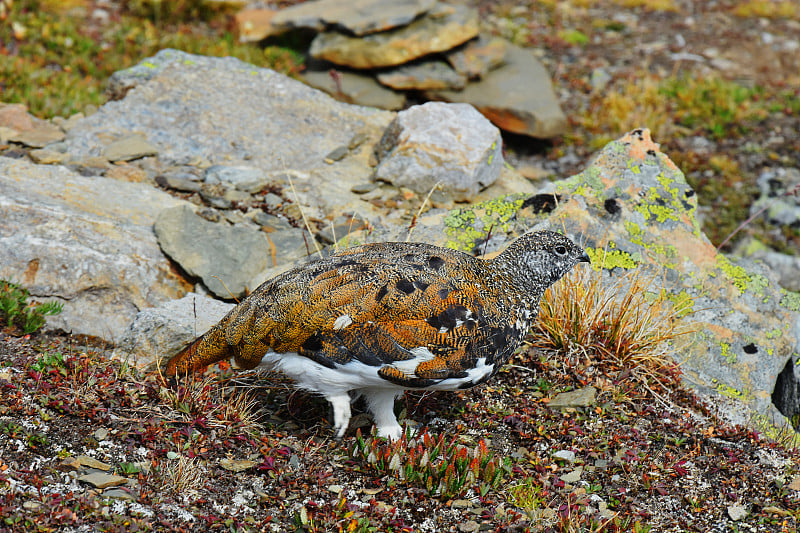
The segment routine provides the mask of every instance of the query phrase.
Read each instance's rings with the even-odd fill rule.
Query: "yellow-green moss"
[[[672,302],[673,306],[676,311],[675,314],[676,318],[681,318],[694,312],[694,299],[686,290],[682,290],[680,293],[674,294],[662,289],[662,296]]]
[[[730,348],[730,344],[722,342],[724,343],[720,343],[721,351],[721,356],[724,357],[729,364],[733,364],[737,362],[737,357],[735,353],[731,352]]]
[[[587,247],[586,251],[591,260],[591,265],[594,270],[598,271],[602,268],[611,269],[618,267],[625,269],[634,269],[638,264],[632,256],[626,252],[620,250],[596,248]],[[614,248],[613,242],[609,246],[609,248]]]
[[[730,279],[739,291],[740,295],[746,291],[751,280],[751,278],[743,267],[732,264],[728,258],[721,254],[718,254],[716,263],[718,268]]]
[[[516,194],[480,202],[472,207],[452,209],[443,220],[446,233],[450,238],[445,245],[451,248],[470,252],[476,243],[486,238],[489,232],[500,233],[509,232],[511,228],[511,222],[521,207],[527,195],[521,194]]]
[[[719,382],[716,379],[712,380],[715,389],[720,395],[736,399],[741,399],[747,394],[739,390],[726,384]]]

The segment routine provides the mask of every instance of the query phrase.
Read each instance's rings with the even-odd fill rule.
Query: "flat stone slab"
[[[237,59],[200,56],[168,49],[112,76],[107,90],[113,99],[95,113],[74,123],[62,144],[63,149],[79,161],[102,155],[109,143],[132,133],[142,134],[159,152],[152,162],[166,174],[181,174],[188,168],[207,168],[214,165],[243,166],[259,169],[271,184],[289,190],[294,185],[291,201],[302,206],[307,216],[321,219],[332,213],[355,212],[364,216],[375,216],[377,209],[348,192],[352,186],[369,180],[373,170],[368,163],[371,150],[367,147],[377,142],[393,116],[392,112],[338,102],[326,94],[277,72],[245,63]],[[326,162],[327,155],[359,134],[366,135],[365,146],[333,165]]]
[[[263,232],[236,225],[232,226],[211,222],[195,214],[190,207],[185,205],[165,210],[159,214],[154,227],[155,233],[162,250],[189,274],[201,278],[208,289],[218,297],[226,299],[237,298],[244,295],[248,289],[255,288],[247,286],[249,281],[268,266],[267,261],[269,247]]]
[[[549,408],[558,409],[584,407],[595,405],[597,390],[593,386],[588,386],[583,388],[567,392],[557,394],[548,404]]]
[[[502,65],[508,48],[509,42],[499,37],[492,37],[482,34],[475,39],[470,41],[446,54],[446,59],[458,73],[470,79],[482,78],[492,70]]]
[[[150,143],[143,136],[134,134],[126,136],[106,146],[103,156],[110,161],[129,161],[148,156],[153,156],[158,154],[158,149]]]
[[[461,44],[478,35],[478,10],[461,5],[439,4],[426,15],[404,27],[393,30],[358,37],[337,32],[322,32],[312,42],[309,53],[312,57],[359,69],[377,68],[399,65],[432,53],[445,51]]]
[[[128,482],[128,478],[111,474],[101,473],[89,473],[79,477],[77,481],[89,484],[97,488],[102,489],[126,484]]]
[[[463,91],[429,91],[425,93],[431,98],[451,102],[470,103],[502,130],[538,138],[551,138],[562,134],[566,129],[567,121],[552,87],[550,76],[533,52],[509,44],[505,57],[504,64],[479,81],[468,84]]]
[[[345,30],[357,36],[384,31],[409,24],[420,15],[428,11],[436,4],[436,0],[318,0],[294,5],[278,12],[272,17],[273,33],[296,28],[310,28],[320,31],[332,26]]]
[[[445,89],[463,89],[466,84],[466,77],[458,73],[444,61],[423,61],[418,63],[403,65],[395,69],[381,72],[377,76],[378,81],[382,84],[397,90],[422,90]]]
[[[348,70],[342,70],[337,66],[327,62],[311,61],[306,71],[302,73],[301,78],[310,86],[326,92],[341,102],[366,106],[370,106],[388,110],[398,110],[404,108],[406,96],[381,85],[373,76]]]
[[[90,335],[115,343],[139,310],[183,295],[187,287],[161,252],[151,227],[161,209],[183,204],[183,201],[144,183],[128,183],[100,177],[82,176],[63,166],[36,165],[29,161],[0,157],[0,278],[17,280],[29,289],[35,299],[53,299],[65,304],[62,313],[47,318],[48,327]]]

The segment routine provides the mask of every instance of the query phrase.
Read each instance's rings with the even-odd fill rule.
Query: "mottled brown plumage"
[[[456,251],[420,243],[377,243],[356,247],[298,267],[265,282],[206,333],[166,363],[165,375],[187,374],[230,356],[238,366],[249,369],[261,365],[282,371],[294,379],[299,387],[323,394],[333,404],[337,436],[343,436],[349,417],[350,390],[365,395],[381,435],[397,437],[401,431],[392,411],[394,396],[408,388],[453,389],[473,387],[491,377],[509,358],[528,330],[544,290],[581,261],[588,261],[586,254],[569,239],[554,232],[537,232],[522,236],[494,259],[487,261]]]

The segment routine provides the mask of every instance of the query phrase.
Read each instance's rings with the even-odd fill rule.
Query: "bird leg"
[[[341,394],[326,396],[326,398],[330,403],[333,409],[334,419],[334,430],[336,439],[342,439],[348,427],[351,415],[350,403],[351,399],[349,395],[346,392]]]
[[[402,392],[402,390],[381,388],[371,388],[369,389],[362,389],[361,392],[365,398],[368,408],[372,414],[378,432],[378,436],[387,438],[393,440],[398,440],[402,435],[403,431],[394,413],[394,406],[395,400]]]

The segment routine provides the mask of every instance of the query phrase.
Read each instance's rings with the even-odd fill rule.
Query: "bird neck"
[[[509,301],[510,306],[516,309],[532,312],[538,308],[539,301],[544,291],[540,282],[535,279],[535,273],[524,267],[520,261],[518,254],[510,253],[507,249],[492,260],[493,264],[490,270],[493,274],[492,284],[500,288],[499,292]]]

